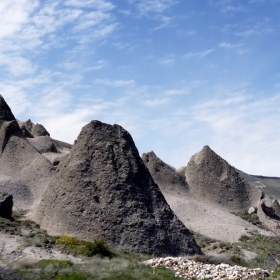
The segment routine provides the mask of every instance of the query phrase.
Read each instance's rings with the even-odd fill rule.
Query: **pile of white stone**
[[[198,279],[207,279],[240,280],[256,280],[262,278],[269,277],[269,271],[265,270],[259,268],[251,269],[239,266],[233,266],[226,264],[221,263],[217,265],[213,264],[206,264],[185,258],[181,257],[176,258],[170,257],[164,258],[156,258],[143,262],[147,265],[154,267],[165,267],[176,271],[175,276],[182,278],[190,279],[194,277]]]

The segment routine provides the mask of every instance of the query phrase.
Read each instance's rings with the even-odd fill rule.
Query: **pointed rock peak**
[[[142,155],[142,159],[144,163],[148,169],[153,178],[156,183],[160,188],[162,192],[170,192],[174,193],[183,192],[187,191],[188,188],[187,183],[183,177],[178,173],[177,173],[175,168],[172,167],[166,163],[156,156],[156,154],[152,151],[149,152]]]
[[[92,121],[84,127],[70,153],[62,160],[52,181],[46,191],[36,214],[36,220],[41,224],[42,228],[61,234],[68,233],[90,241],[103,238],[112,246],[136,252],[151,253],[174,255],[199,253],[200,251],[191,234],[173,213],[140,157],[131,135],[119,125],[110,125],[96,121]]]
[[[10,108],[6,102],[2,95],[0,95],[0,126],[2,125],[4,121],[11,121],[16,120]]]
[[[187,166],[185,174],[191,193],[196,197],[202,200],[206,200],[211,203],[215,203],[227,208],[240,211],[250,207],[256,205],[260,195],[259,192],[251,188],[250,186],[229,163],[217,154],[208,146],[204,146],[202,150],[193,156],[191,158]]]
[[[32,130],[32,134],[34,137],[41,136],[50,136],[50,134],[43,125],[37,123],[33,128]]]
[[[191,159],[192,160],[197,164],[200,164],[201,163],[203,159],[208,158],[215,156],[215,157],[219,157],[210,147],[206,145],[207,146],[204,146],[202,150],[194,155]]]

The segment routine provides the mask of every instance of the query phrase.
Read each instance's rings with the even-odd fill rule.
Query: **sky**
[[[132,136],[140,154],[153,150],[162,160],[176,168],[187,165],[191,156],[207,145],[232,165],[250,174],[280,177],[279,161],[280,149],[280,16],[280,0],[85,0],[0,0],[0,92],[8,103],[17,119],[22,120],[30,119],[45,126],[53,138],[73,143],[84,125],[93,120],[122,125]]]

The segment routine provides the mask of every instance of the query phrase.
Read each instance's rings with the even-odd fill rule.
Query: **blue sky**
[[[248,173],[280,177],[279,163],[280,145],[280,35],[280,0],[202,0],[124,0],[120,1],[112,0],[0,0],[0,92],[9,104],[17,118],[21,120],[30,119],[45,126],[54,138],[73,143],[84,124],[95,119],[111,124],[118,123],[130,132],[141,154],[153,150],[161,159],[177,168],[187,164],[192,155],[208,145],[231,164]]]

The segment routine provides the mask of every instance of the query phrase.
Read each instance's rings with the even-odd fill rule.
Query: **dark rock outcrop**
[[[12,216],[13,208],[13,196],[11,194],[5,193],[1,193],[0,191],[0,217],[6,218],[12,220],[13,220]]]
[[[209,202],[214,203],[232,210],[243,210],[247,209],[251,206],[256,206],[263,191],[251,187],[239,174],[234,167],[230,165],[206,145],[202,150],[191,158],[187,166],[185,174],[191,194],[198,198]]]
[[[46,130],[44,126],[40,124],[36,124],[33,128],[32,130],[32,134],[34,137],[41,136],[50,136],[50,133]]]
[[[113,247],[136,252],[175,255],[201,253],[200,249],[197,245],[191,233],[173,213],[140,157],[130,134],[120,126],[104,124],[98,121],[93,121],[84,127],[71,151],[61,162],[54,177],[46,191],[34,219],[51,233],[63,234],[69,233],[80,238],[92,241],[103,237]]]
[[[0,95],[0,128],[2,125],[4,121],[8,122],[16,120],[10,108],[4,99],[2,95]]]
[[[159,158],[156,155],[153,151],[142,154],[142,159],[149,171],[156,184],[159,186],[162,192],[172,193],[176,193],[178,194],[182,193],[186,193],[188,189],[188,185],[184,177],[183,177],[178,173],[176,172],[175,168],[173,168],[169,165],[164,162]]]
[[[20,128],[24,137],[27,138],[35,138],[33,136],[26,127],[25,125],[20,125]]]
[[[23,135],[19,125],[3,97],[0,94],[0,178],[0,191],[9,193],[15,197],[14,206],[16,208],[29,209],[37,203],[41,198],[42,193],[44,192],[53,174],[54,169],[53,165],[32,146]]]

